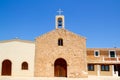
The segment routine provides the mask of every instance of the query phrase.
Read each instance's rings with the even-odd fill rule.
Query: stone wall
[[[66,60],[67,64],[67,77],[86,77],[87,75],[87,71],[86,54],[86,39],[83,37],[77,35],[64,29],[58,29],[54,30],[48,33],[36,38],[35,45],[36,45],[35,48],[36,49],[35,56],[35,77],[54,77],[54,64],[55,60],[57,60],[59,58],[64,58],[62,59]],[[58,39],[61,38],[63,39],[63,46],[58,46]]]

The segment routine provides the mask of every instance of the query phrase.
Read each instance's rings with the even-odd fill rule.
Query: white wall
[[[26,40],[26,42],[18,40],[12,40],[14,41],[10,40],[12,41],[0,42],[0,77],[1,75],[2,63],[5,59],[9,59],[12,63],[12,75],[10,76],[34,76],[34,64],[35,48],[35,44],[31,42],[27,42]],[[28,70],[21,70],[21,66],[22,62],[23,62],[25,61],[27,62],[29,67],[28,66]]]

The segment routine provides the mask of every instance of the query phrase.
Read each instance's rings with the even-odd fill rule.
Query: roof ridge
[[[12,39],[10,40],[4,40],[0,41],[0,43],[3,43],[15,41],[28,43],[34,43],[34,41],[26,40],[16,39]]]

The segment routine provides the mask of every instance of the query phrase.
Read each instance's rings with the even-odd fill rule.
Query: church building
[[[64,15],[58,14],[60,15],[56,15],[55,20],[55,29],[49,32],[37,37],[32,43],[32,41],[22,40],[18,39],[18,38],[10,40],[0,41],[0,76],[4,76],[29,77],[57,77],[76,78],[85,78],[89,76],[116,76],[116,77],[120,76],[120,48],[87,48],[86,45],[86,38],[84,37],[69,31],[65,28],[65,19]]]

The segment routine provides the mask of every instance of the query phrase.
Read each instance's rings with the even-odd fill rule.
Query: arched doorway
[[[67,77],[67,64],[65,60],[61,58],[59,58],[55,61],[54,66],[54,76],[57,77]]]
[[[10,60],[4,60],[2,63],[2,74],[0,75],[11,76],[11,72],[12,64]]]

